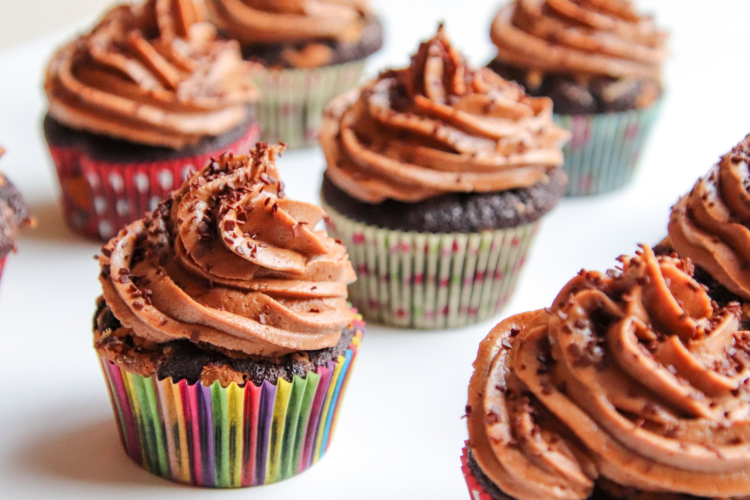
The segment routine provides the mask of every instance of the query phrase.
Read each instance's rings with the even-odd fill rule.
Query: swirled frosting
[[[244,44],[265,44],[309,41],[313,40],[328,39],[340,41],[355,41],[360,38],[367,19],[371,13],[367,0],[207,0],[206,4],[208,9],[211,21],[223,31]]]
[[[539,74],[548,73],[573,75],[582,78],[589,76],[606,76],[615,78],[642,77],[659,80],[661,76],[661,64],[666,55],[665,43],[666,34],[658,29],[651,18],[639,15],[629,0],[515,0],[499,11],[491,27],[491,39],[498,49],[497,58],[507,64]]]
[[[725,498],[750,494],[750,399],[747,386],[750,375],[750,332],[739,330],[740,305],[734,302],[720,309],[692,276],[692,263],[673,256],[657,256],[645,245],[634,257],[620,256],[621,267],[606,274],[583,271],[565,286],[549,309],[517,315],[499,324],[481,344],[469,392],[469,435],[473,455],[484,473],[507,494],[517,499],[587,499],[596,483],[660,494],[653,498],[673,498],[668,494],[686,494],[700,497]]]
[[[49,114],[57,120],[70,127],[137,143],[178,149],[195,143],[208,136],[217,136],[238,126],[246,119],[248,105],[256,99],[257,92],[251,81],[254,66],[243,61],[237,42],[216,40],[214,28],[203,21],[202,5],[192,0],[149,0],[142,5],[121,5],[110,11],[90,33],[65,46],[54,55],[47,69],[45,87],[49,102]]]
[[[371,204],[390,199],[407,202],[416,202],[446,193],[499,191],[530,186],[547,180],[547,172],[563,163],[561,148],[570,135],[552,122],[552,102],[547,98],[527,97],[517,84],[505,80],[488,69],[472,70],[450,44],[441,27],[434,38],[421,44],[409,68],[385,72],[362,88],[334,99],[326,111],[320,137],[327,161],[326,175],[341,189],[354,198]]]
[[[750,191],[750,134],[726,155],[703,177],[697,181],[690,193],[682,197],[673,208],[669,225],[669,238],[672,245],[679,254],[690,258],[730,291],[746,299],[750,299]]]
[[[103,248],[100,260],[104,298],[117,319],[138,337],[147,341],[161,343],[181,338],[251,355],[279,356],[293,352],[315,350],[335,346],[351,319],[345,287],[356,279],[343,245],[314,228],[326,214],[320,207],[287,199],[275,163],[284,147],[260,144],[249,156],[223,155],[195,174],[151,215],[128,226]]]

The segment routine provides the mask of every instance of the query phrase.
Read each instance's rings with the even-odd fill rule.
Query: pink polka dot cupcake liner
[[[89,238],[106,241],[116,235],[119,230],[156,208],[157,204],[186,180],[189,174],[203,167],[212,158],[227,152],[238,154],[247,152],[259,139],[259,124],[253,124],[240,139],[220,150],[203,152],[198,155],[164,161],[153,161],[133,163],[116,163],[92,158],[79,148],[50,145],[50,152],[55,165],[62,190],[61,194],[64,216],[69,226],[76,232]]]
[[[465,446],[462,450],[461,465],[461,469],[468,487],[470,498],[473,500],[496,500],[488,493],[487,493],[474,476],[468,465],[468,448]]]
[[[660,110],[660,102],[656,102],[647,108],[616,113],[584,115],[554,115],[554,122],[572,132],[572,137],[563,150],[565,160],[564,169],[569,179],[567,196],[593,195],[610,192],[621,188],[628,184],[633,177],[639,162],[640,157]]]
[[[490,318],[500,312],[512,295],[525,261],[527,253],[539,226],[539,221],[511,228],[475,233],[425,233],[398,231],[368,225],[350,220],[323,203],[328,213],[327,226],[330,235],[343,241],[359,279],[349,288],[349,299],[368,321],[401,328],[430,329],[460,327]]]

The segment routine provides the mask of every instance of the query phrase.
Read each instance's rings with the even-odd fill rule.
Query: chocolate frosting
[[[28,208],[21,195],[12,183],[0,172],[0,259],[6,257],[14,248],[17,235],[19,229],[24,226],[32,226],[34,221],[29,212]],[[0,158],[5,153],[4,149],[0,147]]]
[[[285,147],[260,144],[249,156],[223,155],[195,174],[151,215],[128,226],[104,247],[100,258],[103,295],[116,318],[139,338],[158,343],[184,338],[233,352],[270,357],[336,346],[343,330],[351,321],[346,286],[356,279],[343,245],[314,228],[326,215],[321,207],[287,199],[275,162]]]
[[[65,46],[54,55],[47,69],[45,87],[49,102],[49,114],[62,123],[71,127],[136,143],[179,149],[196,143],[204,137],[220,135],[236,127],[246,118],[248,105],[256,99],[257,91],[250,81],[255,66],[243,61],[237,42],[216,40],[214,27],[203,21],[203,10],[200,3],[193,0],[149,0],[142,5],[121,5],[110,11],[90,33]]]
[[[238,40],[244,45],[301,42],[316,40],[333,40],[345,42],[352,42],[360,39],[367,20],[371,13],[367,0],[205,0],[211,21],[231,37]]]
[[[740,331],[740,306],[736,302],[720,309],[693,276],[693,264],[673,256],[657,256],[645,245],[636,256],[620,256],[621,267],[604,273],[582,271],[564,287],[550,308],[514,316],[500,323],[481,344],[469,391],[468,421],[471,449],[482,471],[507,494],[519,500],[588,498],[597,481],[648,492],[689,494],[700,497],[725,498],[750,494],[750,400],[747,383],[750,376],[750,332]]]
[[[662,62],[667,54],[665,47],[666,33],[656,27],[652,18],[639,15],[629,0],[515,0],[499,11],[491,27],[491,37],[498,50],[497,59],[516,67],[526,69],[539,75],[546,73],[565,74],[582,78],[593,76],[606,76],[615,78],[642,77],[660,80]]]
[[[362,88],[334,99],[326,111],[320,137],[327,161],[326,176],[343,191],[361,201],[374,204],[390,199],[406,202],[416,202],[448,193],[463,192],[489,192],[528,187],[539,182],[547,182],[550,169],[559,168],[563,161],[561,148],[570,135],[552,122],[552,102],[547,98],[528,97],[516,83],[506,81],[488,69],[472,70],[450,44],[441,26],[434,38],[421,44],[409,67],[401,70],[386,71]]]
[[[750,191],[750,134],[726,155],[703,177],[697,181],[690,193],[682,197],[673,208],[669,225],[669,238],[675,250],[681,255],[691,258],[698,265],[707,271],[728,290],[746,299],[750,299]]]

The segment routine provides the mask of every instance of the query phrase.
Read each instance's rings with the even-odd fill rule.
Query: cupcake
[[[634,256],[621,256],[617,268],[603,273],[582,271],[564,287],[550,308],[515,315],[498,324],[480,345],[469,390],[467,410],[469,437],[462,467],[473,499],[631,499],[654,500],[746,498],[750,495],[750,437],[746,431],[750,400],[750,332],[741,330],[739,303],[719,306],[694,278],[691,260],[657,255],[645,245]]]
[[[691,191],[680,199],[673,208],[670,220],[668,244],[680,255],[689,258],[725,290],[745,302],[750,300],[750,224],[750,194],[747,189],[750,184],[750,136],[747,137],[722,158],[705,176],[698,180]]]
[[[489,67],[504,77],[520,82],[531,96],[549,96],[554,102],[555,120],[573,133],[572,139],[565,149],[565,169],[569,176],[568,195],[584,195],[608,192],[624,186],[632,177],[645,141],[655,120],[663,90],[662,79],[662,63],[667,53],[665,48],[666,34],[655,26],[652,18],[640,15],[629,0],[580,1],[558,0],[515,0],[500,10],[492,24],[491,37],[499,52]]]
[[[561,149],[569,134],[553,123],[551,99],[527,97],[516,83],[506,81],[487,69],[472,70],[450,44],[441,26],[434,38],[421,44],[409,68],[386,71],[363,87],[336,98],[327,109],[320,139],[328,162],[321,193],[331,233],[346,243],[360,280],[350,289],[351,299],[366,317],[390,325],[415,328],[443,328],[469,324],[495,315],[510,297],[539,221],[564,196],[566,180]]]
[[[0,280],[2,275],[8,255],[15,249],[15,244],[18,230],[22,227],[28,225],[32,225],[33,221],[31,217],[27,206],[15,186],[0,172]],[[5,153],[4,149],[0,148],[0,157]]]
[[[206,0],[210,19],[225,36],[239,41],[245,58],[261,63],[263,67],[256,80],[261,92],[259,111],[263,140],[269,142],[284,142],[292,148],[308,147],[317,145],[323,110],[327,103],[336,96],[355,87],[359,83],[366,58],[381,48],[383,41],[381,24],[369,7],[367,0],[326,0],[311,2],[273,2],[254,0]]]
[[[199,486],[222,488],[268,484],[294,476],[318,461],[328,449],[340,406],[364,330],[364,325],[347,303],[346,285],[356,279],[344,247],[315,227],[326,214],[320,207],[287,199],[275,163],[284,147],[261,144],[247,156],[223,155],[210,162],[143,219],[129,225],[103,247],[100,259],[103,296],[98,300],[94,323],[94,341],[107,383],[116,420],[127,454],[146,470],[172,480]]]
[[[76,232],[106,241],[121,228],[143,216],[211,157],[226,151],[247,152],[259,137],[252,106],[258,94],[250,81],[254,66],[242,60],[238,43],[216,40],[213,26],[204,22],[201,4],[193,0],[148,1],[138,5],[120,5],[109,12],[90,33],[60,48],[47,67],[45,86],[49,107],[43,127],[62,188],[62,201],[67,222]]]

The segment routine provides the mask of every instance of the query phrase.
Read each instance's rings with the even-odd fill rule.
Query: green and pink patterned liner
[[[258,120],[262,124],[261,137],[264,142],[274,143],[283,142],[291,148],[313,147],[317,145],[324,110],[329,101],[358,85],[365,65],[365,59],[337,65],[308,69],[263,69],[257,77],[256,82],[261,96],[258,105]]]
[[[145,377],[126,371],[107,359],[100,357],[122,443],[130,458],[151,473],[179,482],[203,487],[224,488],[244,487],[274,483],[301,473],[321,459],[329,447],[343,397],[364,331],[364,323],[358,318],[353,323],[356,333],[345,354],[301,378],[296,375],[291,383],[280,377],[275,385],[266,381],[259,387],[250,382],[241,388],[235,382],[224,388],[217,382],[208,387],[199,382],[191,385],[184,380],[174,383],[171,378],[159,380],[155,377]]]
[[[660,109],[660,102],[656,102],[647,108],[614,113],[583,115],[554,115],[555,122],[572,132],[572,138],[563,149],[565,160],[564,167],[569,179],[567,195],[574,196],[599,194],[614,191],[626,185],[632,178],[639,162],[640,156]]]
[[[500,311],[512,295],[532,240],[539,227],[539,221],[512,228],[474,233],[420,233],[385,229],[350,220],[323,203],[328,215],[327,224],[329,235],[343,241],[359,279],[349,288],[349,299],[367,319],[391,326],[422,329],[452,328],[467,325],[492,317]]]

